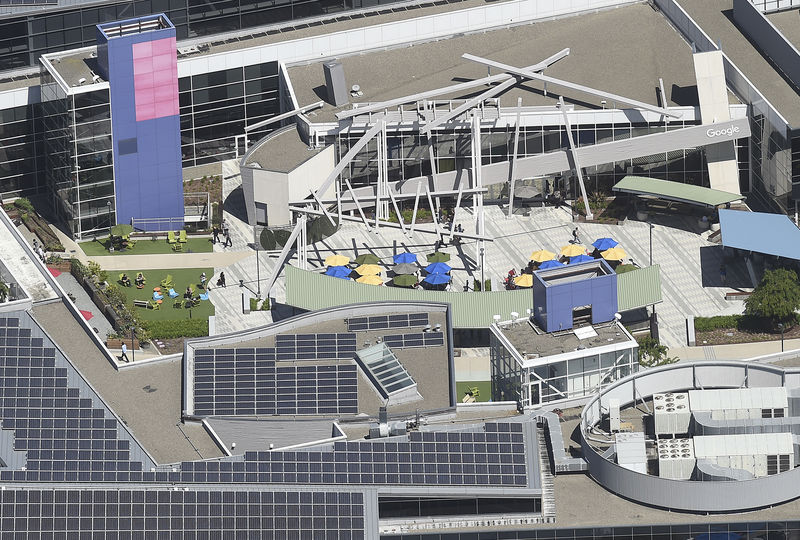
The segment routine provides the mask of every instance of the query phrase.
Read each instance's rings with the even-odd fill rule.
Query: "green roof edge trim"
[[[650,195],[669,200],[713,207],[745,199],[744,195],[689,184],[653,178],[628,175],[613,186],[612,190],[641,195]]]

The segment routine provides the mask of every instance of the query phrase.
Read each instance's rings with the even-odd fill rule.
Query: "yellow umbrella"
[[[383,285],[383,280],[379,276],[375,275],[365,275],[355,280],[360,283],[372,285]]]
[[[533,282],[533,278],[532,274],[523,274],[514,278],[514,284],[520,287],[532,287]]]
[[[566,246],[562,247],[560,254],[562,256],[569,257],[573,257],[578,255],[585,254],[586,249],[583,245],[577,244],[571,244]]]
[[[361,276],[376,275],[381,273],[381,267],[377,265],[373,264],[365,264],[357,267],[356,272]]]
[[[627,256],[626,252],[620,247],[613,247],[601,253],[602,257],[607,260],[616,261],[620,261],[626,258]]]
[[[530,260],[535,262],[540,263],[545,261],[554,259],[555,254],[547,250],[542,249],[534,252],[530,255]]]
[[[342,255],[332,255],[327,257],[324,262],[325,266],[344,266],[350,263],[350,258]]]

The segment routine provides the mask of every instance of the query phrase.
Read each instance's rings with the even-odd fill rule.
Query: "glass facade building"
[[[398,0],[285,0],[265,2],[256,0],[214,0],[200,3],[189,0],[120,0],[114,1],[86,3],[74,2],[68,6],[50,6],[45,10],[40,9],[20,12],[7,8],[0,12],[2,19],[0,23],[0,71],[35,66],[40,55],[92,45],[95,40],[95,26],[107,22],[163,13],[174,23],[178,40],[208,36],[262,26],[282,24],[314,17],[334,17],[339,13],[394,3]]]
[[[623,343],[574,351],[570,353],[527,359],[503,336],[498,336],[498,329],[493,326],[490,330],[490,355],[493,401],[515,401],[523,408],[536,407],[545,403],[578,399],[592,395],[599,389],[638,371],[638,346],[633,338]],[[626,336],[630,337],[623,328]]]
[[[649,176],[678,182],[710,187],[705,153],[702,147],[678,150],[583,168],[587,192],[601,191],[609,192],[614,184],[627,175]],[[431,170],[427,138],[418,134],[400,133],[389,133],[387,137],[389,179],[403,180],[429,174]],[[700,124],[700,121],[679,121],[670,122],[650,122],[603,124],[590,123],[573,126],[572,136],[577,146],[588,146],[664,132]],[[438,173],[471,168],[471,134],[469,130],[435,134],[434,151]],[[518,156],[522,158],[570,148],[565,126],[527,126],[520,128]],[[514,129],[513,125],[481,133],[481,156],[483,165],[511,160],[513,155]],[[343,177],[348,178],[353,186],[373,185],[377,182],[378,160],[375,140],[367,144],[344,170]],[[749,171],[748,138],[736,141],[741,189],[748,191]],[[342,134],[336,141],[338,159],[344,156],[360,137],[360,132]],[[570,196],[576,196],[577,182],[565,177],[562,184],[551,187]]]
[[[68,94],[47,70],[42,69],[42,128],[47,135],[44,146],[44,185],[48,186],[55,212],[69,227],[75,236],[82,237],[95,231],[107,229],[115,220],[113,161],[109,93],[107,88],[76,94]]]

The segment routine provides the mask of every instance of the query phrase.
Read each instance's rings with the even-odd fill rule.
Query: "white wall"
[[[493,3],[465,10],[453,11],[317,36],[184,59],[178,61],[178,73],[179,77],[280,60],[288,64],[308,61],[411,43],[439,39],[461,33],[468,33],[600,9],[636,3],[641,0],[511,0],[501,3]]]
[[[288,174],[288,201],[299,201],[305,199],[309,196],[311,190],[316,190],[320,182],[328,177],[335,167],[335,145],[329,145],[293,170]],[[326,193],[318,194],[322,198],[327,198],[335,196],[334,186],[332,184]]]

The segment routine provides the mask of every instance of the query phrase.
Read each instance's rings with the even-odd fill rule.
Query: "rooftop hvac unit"
[[[621,466],[627,469],[647,475],[647,462],[645,437],[643,432],[633,432],[631,433],[617,433],[615,436],[617,463]]]
[[[696,464],[696,459],[694,451],[694,445],[692,439],[683,438],[681,439],[660,439],[657,444],[657,449],[659,469],[659,476],[663,478],[679,480],[690,480]]]
[[[342,64],[339,60],[335,60],[328,62],[323,63],[324,74],[326,86],[327,100],[333,106],[338,107],[347,104],[349,100],[348,95],[348,89],[345,80],[344,69]]]
[[[609,428],[611,432],[619,432],[620,430],[621,419],[620,416],[620,400],[615,398],[609,400]]]
[[[788,397],[785,387],[757,387],[755,388],[744,388],[693,390],[689,392],[690,407],[693,412],[706,411],[711,412],[711,418],[715,420],[750,419],[785,417],[788,413]]]
[[[670,393],[654,394],[653,398],[654,412],[654,425],[656,435],[669,435],[686,434],[689,430],[691,415],[689,404],[688,393]]]

